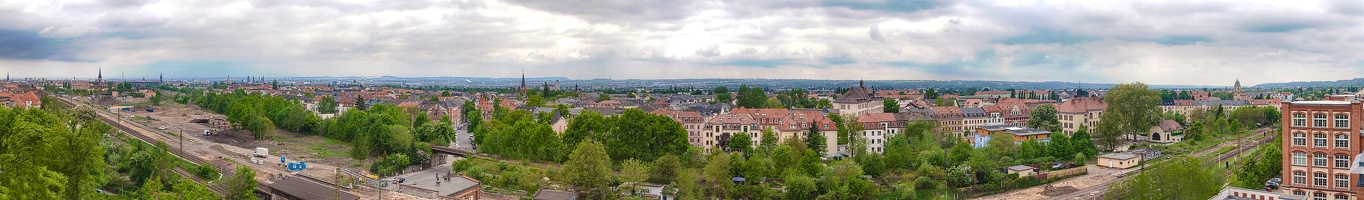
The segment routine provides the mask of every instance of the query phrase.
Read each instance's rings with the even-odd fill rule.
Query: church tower
[[[1240,93],[1242,92],[1241,85],[1238,78],[1235,82],[1234,84],[1233,91],[1235,93]]]
[[[102,79],[102,68],[101,66],[98,70],[97,79],[97,83],[101,85],[104,83]]]

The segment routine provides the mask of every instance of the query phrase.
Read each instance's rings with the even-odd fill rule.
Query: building
[[[1097,165],[1101,167],[1124,169],[1130,168],[1135,166],[1140,163],[1140,158],[1136,155],[1124,153],[1111,153],[1099,156],[1097,161]]]
[[[840,95],[832,102],[834,107],[835,113],[842,115],[851,115],[858,116],[869,113],[878,113],[883,111],[883,103],[880,97],[877,96],[874,90],[865,87],[864,82],[860,81],[858,87],[851,88],[846,92]]]
[[[1080,127],[1086,127],[1086,131],[1090,133],[1095,132],[1097,123],[1101,118],[1103,112],[1107,105],[1101,98],[1093,97],[1079,97],[1072,98],[1056,106],[1058,113],[1058,118],[1061,124],[1063,134],[1071,135],[1080,130]]]
[[[1359,123],[1352,119],[1360,119],[1364,109],[1358,99],[1330,99],[1323,101],[1298,101],[1284,104],[1282,108],[1281,138],[1285,138],[1282,144],[1283,153],[1282,170],[1281,175],[1284,180],[1282,184],[1283,191],[1296,195],[1304,195],[1318,199],[1359,199],[1360,187],[1356,183],[1357,176],[1351,174],[1351,157],[1361,152]]]
[[[705,128],[705,119],[698,112],[694,111],[657,110],[656,110],[650,113],[666,116],[681,124],[687,131],[689,144],[700,147],[704,147],[702,133]]]
[[[856,121],[864,127],[861,135],[866,141],[867,146],[866,151],[873,153],[880,153],[884,152],[884,147],[886,140],[895,134],[902,132],[905,125],[904,123],[900,123],[896,120],[895,113],[870,113],[861,115]]]
[[[1157,123],[1157,125],[1150,128],[1147,133],[1148,141],[1159,143],[1173,143],[1181,141],[1184,136],[1182,133],[1184,127],[1174,120],[1162,120]]]
[[[702,143],[704,148],[707,153],[711,152],[716,149],[724,149],[727,145],[730,137],[736,134],[748,134],[753,141],[752,144],[760,144],[761,139],[759,134],[761,134],[760,125],[750,115],[741,113],[732,112],[717,115],[707,120],[705,124],[707,128],[702,139]]]
[[[1277,192],[1272,192],[1261,190],[1246,189],[1232,186],[1224,186],[1222,190],[1216,195],[1208,200],[1306,200],[1308,197],[1301,195],[1294,195]]]
[[[554,190],[542,188],[536,191],[536,195],[531,198],[534,200],[578,200],[578,193],[574,192],[559,190]]]
[[[794,138],[798,138],[802,140],[808,139],[806,135],[811,126],[815,126],[818,131],[825,139],[825,154],[837,154],[837,125],[818,110],[792,110],[790,119],[786,120],[787,124],[783,125],[778,135],[781,140],[779,143],[783,143],[787,140]]]
[[[1037,174],[1037,169],[1033,167],[1024,165],[1019,165],[1015,166],[1011,166],[1006,168],[1008,174],[1018,174],[1018,176],[1023,177],[1035,175]]]

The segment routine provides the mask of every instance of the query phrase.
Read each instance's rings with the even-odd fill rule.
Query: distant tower
[[[97,73],[97,83],[102,85],[104,83],[102,79],[102,67],[100,67]]]
[[[226,82],[226,84],[231,84],[231,80],[230,75],[227,75]]]
[[[159,78],[158,83],[164,83],[164,75],[162,72],[160,75],[159,73]]]
[[[1236,93],[1240,93],[1242,92],[1241,85],[1238,78],[1235,82],[1234,85],[1233,92]]]
[[[525,80],[524,69],[522,75],[521,79],[520,92],[520,93],[523,98],[525,98],[526,94],[526,84]]]

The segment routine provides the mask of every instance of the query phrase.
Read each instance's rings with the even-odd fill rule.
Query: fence
[[[1087,168],[1083,166],[1078,167],[1069,169],[1057,170],[1050,171],[1046,173],[1039,177],[1045,180],[1047,178],[1061,177],[1065,177],[1077,174],[1085,173],[1087,172]]]

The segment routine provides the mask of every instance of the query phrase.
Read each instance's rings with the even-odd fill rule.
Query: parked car
[[[1052,169],[1054,170],[1059,169],[1063,169],[1067,168],[1067,165],[1065,163],[1061,162],[1054,162],[1051,168]]]
[[[1268,190],[1276,190],[1280,188],[1281,182],[1281,178],[1276,177],[1268,180],[1265,184],[1265,188]]]

